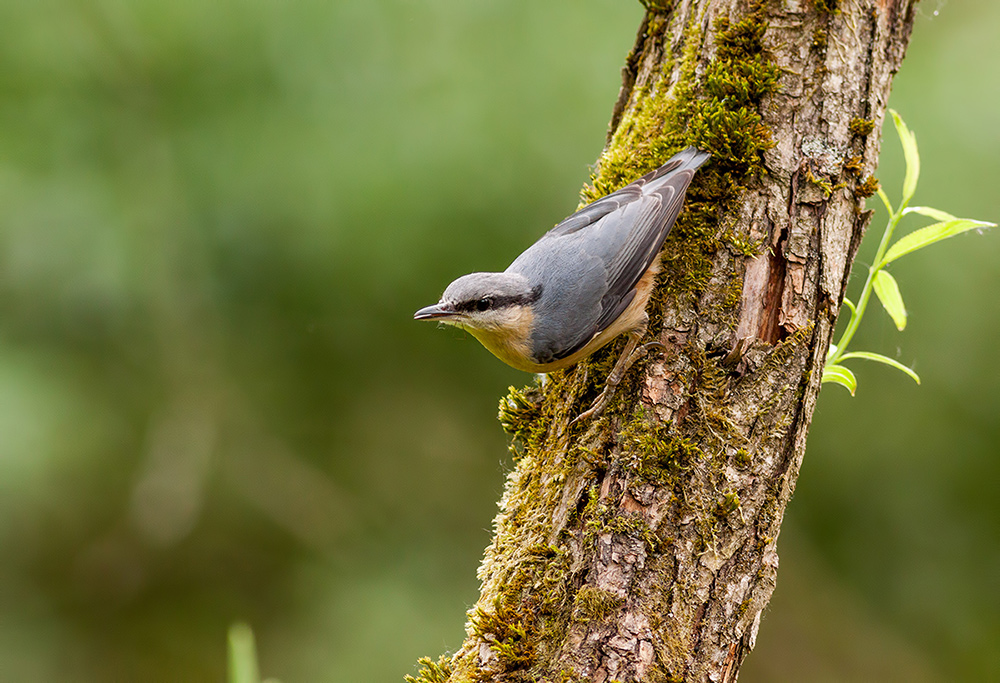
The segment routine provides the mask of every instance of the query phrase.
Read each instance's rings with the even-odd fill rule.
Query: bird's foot
[[[580,414],[570,422],[570,426],[578,423],[602,412],[606,406],[608,400],[615,391],[607,385],[589,409]]]
[[[580,414],[569,423],[572,425],[600,414],[606,407],[608,402],[614,394],[618,385],[625,374],[636,362],[649,353],[650,349],[666,350],[661,342],[653,341],[637,347],[637,338],[629,341],[629,343],[609,375],[604,389],[594,402],[589,409]]]

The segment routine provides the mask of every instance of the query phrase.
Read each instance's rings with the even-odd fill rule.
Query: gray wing
[[[689,147],[656,170],[623,188],[585,207],[553,228],[511,265],[508,271],[521,272],[534,281],[542,282],[544,291],[535,320],[534,347],[539,361],[548,362],[571,356],[620,316],[634,298],[636,285],[656,257],[682,206],[685,192],[697,168],[709,158],[708,154]]]
[[[602,300],[602,312],[596,326],[598,331],[602,330],[613,322],[621,314],[631,301],[635,287],[657,257],[667,236],[682,208],[686,191],[697,169],[709,156],[703,155],[693,167],[681,160],[666,165],[638,182],[654,183],[657,188],[638,198],[618,214],[609,214],[608,220],[619,220],[626,224],[621,229],[627,229],[627,237],[621,249],[615,253],[607,255],[608,289]],[[628,226],[633,218],[635,222]]]

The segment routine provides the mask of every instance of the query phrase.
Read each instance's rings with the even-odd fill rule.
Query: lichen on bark
[[[622,345],[614,344],[573,368],[551,374],[545,383],[511,391],[500,403],[500,421],[512,437],[514,461],[480,571],[481,597],[469,613],[466,641],[458,652],[432,666],[426,659],[422,681],[734,681],[775,584],[779,525],[795,484],[826,352],[854,253],[867,221],[862,200],[872,181],[880,141],[864,131],[882,121],[891,77],[901,61],[913,19],[911,0],[859,0],[846,4],[751,0],[650,2],[635,46],[629,56],[606,147],[582,196],[590,202],[652,169],[689,144],[714,155],[692,183],[685,208],[661,254],[664,266],[650,308],[650,333],[666,350],[635,365],[602,415],[584,423],[570,424],[598,393]]]

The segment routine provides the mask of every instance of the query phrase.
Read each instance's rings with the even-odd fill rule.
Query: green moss
[[[855,189],[855,194],[859,197],[866,198],[875,194],[879,188],[879,181],[873,176],[868,176],[865,180],[857,185]]]
[[[500,593],[494,596],[488,609],[479,604],[470,612],[470,627],[472,634],[486,644],[494,656],[488,666],[474,669],[471,676],[473,681],[491,681],[502,675],[504,681],[532,681],[536,678],[528,671],[543,661],[555,634],[563,632],[570,618],[572,605],[568,595],[567,562],[565,555],[558,547],[538,544],[532,547],[523,555]]]
[[[741,620],[746,614],[750,606],[753,602],[752,598],[748,597],[742,601],[738,607],[736,613]]]
[[[736,323],[735,315],[742,300],[743,288],[743,283],[741,279],[733,278],[719,292],[718,298],[713,300],[713,304],[705,313],[705,317],[709,320],[720,323],[727,322],[731,327],[735,327]]]
[[[471,628],[474,635],[487,644],[495,657],[489,666],[482,668],[472,679],[478,681],[489,681],[500,675],[524,672],[533,665],[535,657],[535,637],[532,626],[521,614],[498,601],[490,612],[476,608],[471,617]],[[524,677],[525,681],[532,679]]]
[[[616,612],[624,605],[624,599],[609,591],[590,586],[584,586],[577,592],[573,606],[573,619],[578,622],[588,622],[599,621]]]
[[[724,491],[717,502],[713,512],[716,518],[723,520],[736,511],[740,509],[740,500],[738,494],[734,491]]]
[[[832,195],[834,191],[841,189],[847,186],[844,182],[834,185],[831,181],[824,177],[815,175],[809,167],[805,168],[805,176],[807,181],[812,183],[818,187],[824,194],[824,199],[828,199]]]
[[[858,155],[850,157],[844,161],[843,167],[845,172],[849,173],[855,176],[860,176],[862,169],[862,157]]]
[[[815,8],[820,12],[829,14],[834,13],[838,13],[839,11],[837,7],[837,0],[813,0]]]
[[[784,339],[770,350],[765,361],[766,367],[771,368],[786,365],[789,361],[794,353],[799,349],[802,344],[807,343],[811,337],[815,324],[810,322],[809,324],[797,330]]]
[[[688,357],[697,372],[697,381],[693,391],[697,398],[707,399],[710,403],[719,404],[724,402],[728,385],[728,376],[723,367],[716,363],[707,355],[706,350],[690,342],[687,347]]]
[[[764,239],[754,240],[750,238],[742,233],[735,230],[727,230],[723,237],[728,246],[738,255],[746,257],[755,257],[759,255],[765,241]]]
[[[673,0],[640,0],[641,4],[646,7],[649,11],[661,14],[667,14],[673,9]]]
[[[417,664],[421,667],[417,676],[405,675],[404,678],[405,683],[447,683],[452,673],[450,658],[446,656],[441,656],[437,662],[425,657],[419,659]]]
[[[734,464],[741,469],[747,469],[752,463],[752,457],[746,448],[739,448],[734,457]]]
[[[510,450],[515,457],[520,456],[525,446],[529,444],[536,445],[541,436],[540,429],[545,424],[540,420],[541,414],[541,393],[537,386],[531,386],[520,389],[510,386],[507,395],[501,399],[499,405],[498,418],[504,431],[512,436]]]
[[[704,458],[704,452],[691,440],[671,435],[669,426],[659,423],[651,423],[644,416],[639,415],[628,423],[619,435],[621,445],[630,455],[629,466],[634,474],[642,481],[663,485],[673,485],[677,483],[679,476],[691,470],[696,462]]]
[[[805,176],[807,181],[814,184],[822,190],[825,198],[829,198],[833,191],[833,186],[827,179],[813,175],[812,169],[806,168]]]
[[[643,541],[649,551],[653,552],[658,551],[662,544],[661,540],[641,515],[631,512],[620,512],[600,502],[596,491],[592,491],[582,515],[585,543],[592,546],[602,534],[610,534],[626,536],[630,538]]]
[[[583,525],[585,532],[585,540],[587,544],[592,544],[596,538],[603,530],[607,519],[610,514],[610,510],[607,506],[600,502],[596,492],[592,490],[582,516]]]
[[[871,134],[874,129],[875,124],[873,120],[859,118],[855,117],[850,120],[849,127],[850,132],[855,135],[864,136]]]
[[[500,404],[501,423],[513,437],[512,449],[519,461],[507,481],[492,547],[488,548],[479,575],[490,587],[470,614],[470,633],[488,646],[493,656],[484,667],[475,655],[466,655],[452,664],[460,680],[535,681],[533,671],[544,670],[571,619],[574,599],[570,592],[574,580],[566,575],[570,572],[562,538],[552,544],[552,519],[537,515],[537,509],[555,509],[568,478],[586,476],[597,457],[582,444],[568,442],[568,427],[581,386],[578,369],[551,373],[543,386],[538,384],[521,389],[512,388]]]
[[[544,386],[538,383],[520,389],[510,386],[507,394],[499,401],[498,416],[502,429],[513,437],[509,448],[516,459],[528,453],[544,452],[552,442],[552,424],[568,423],[575,416],[573,403],[550,400],[554,396],[564,396],[568,393],[581,392],[586,388],[573,381],[576,369],[549,373]]]
[[[610,520],[607,528],[610,532],[643,541],[650,552],[657,552],[662,544],[659,538],[643,517],[635,513],[619,514]]]
[[[813,35],[812,47],[817,51],[822,52],[826,50],[828,43],[828,32],[823,28],[817,28]]]

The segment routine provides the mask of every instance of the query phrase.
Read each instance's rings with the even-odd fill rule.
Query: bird
[[[696,172],[712,155],[691,146],[675,154],[662,166],[618,190],[586,205],[551,229],[516,258],[504,272],[476,272],[459,277],[446,287],[438,303],[417,310],[413,319],[435,321],[465,329],[500,360],[517,369],[534,373],[547,373],[572,366],[623,334],[629,335],[626,346],[605,382],[605,387],[590,409],[579,415],[573,422],[599,414],[630,366],[649,350],[647,345],[637,348],[649,322],[646,309],[660,265],[659,253],[682,208],[686,192]]]

